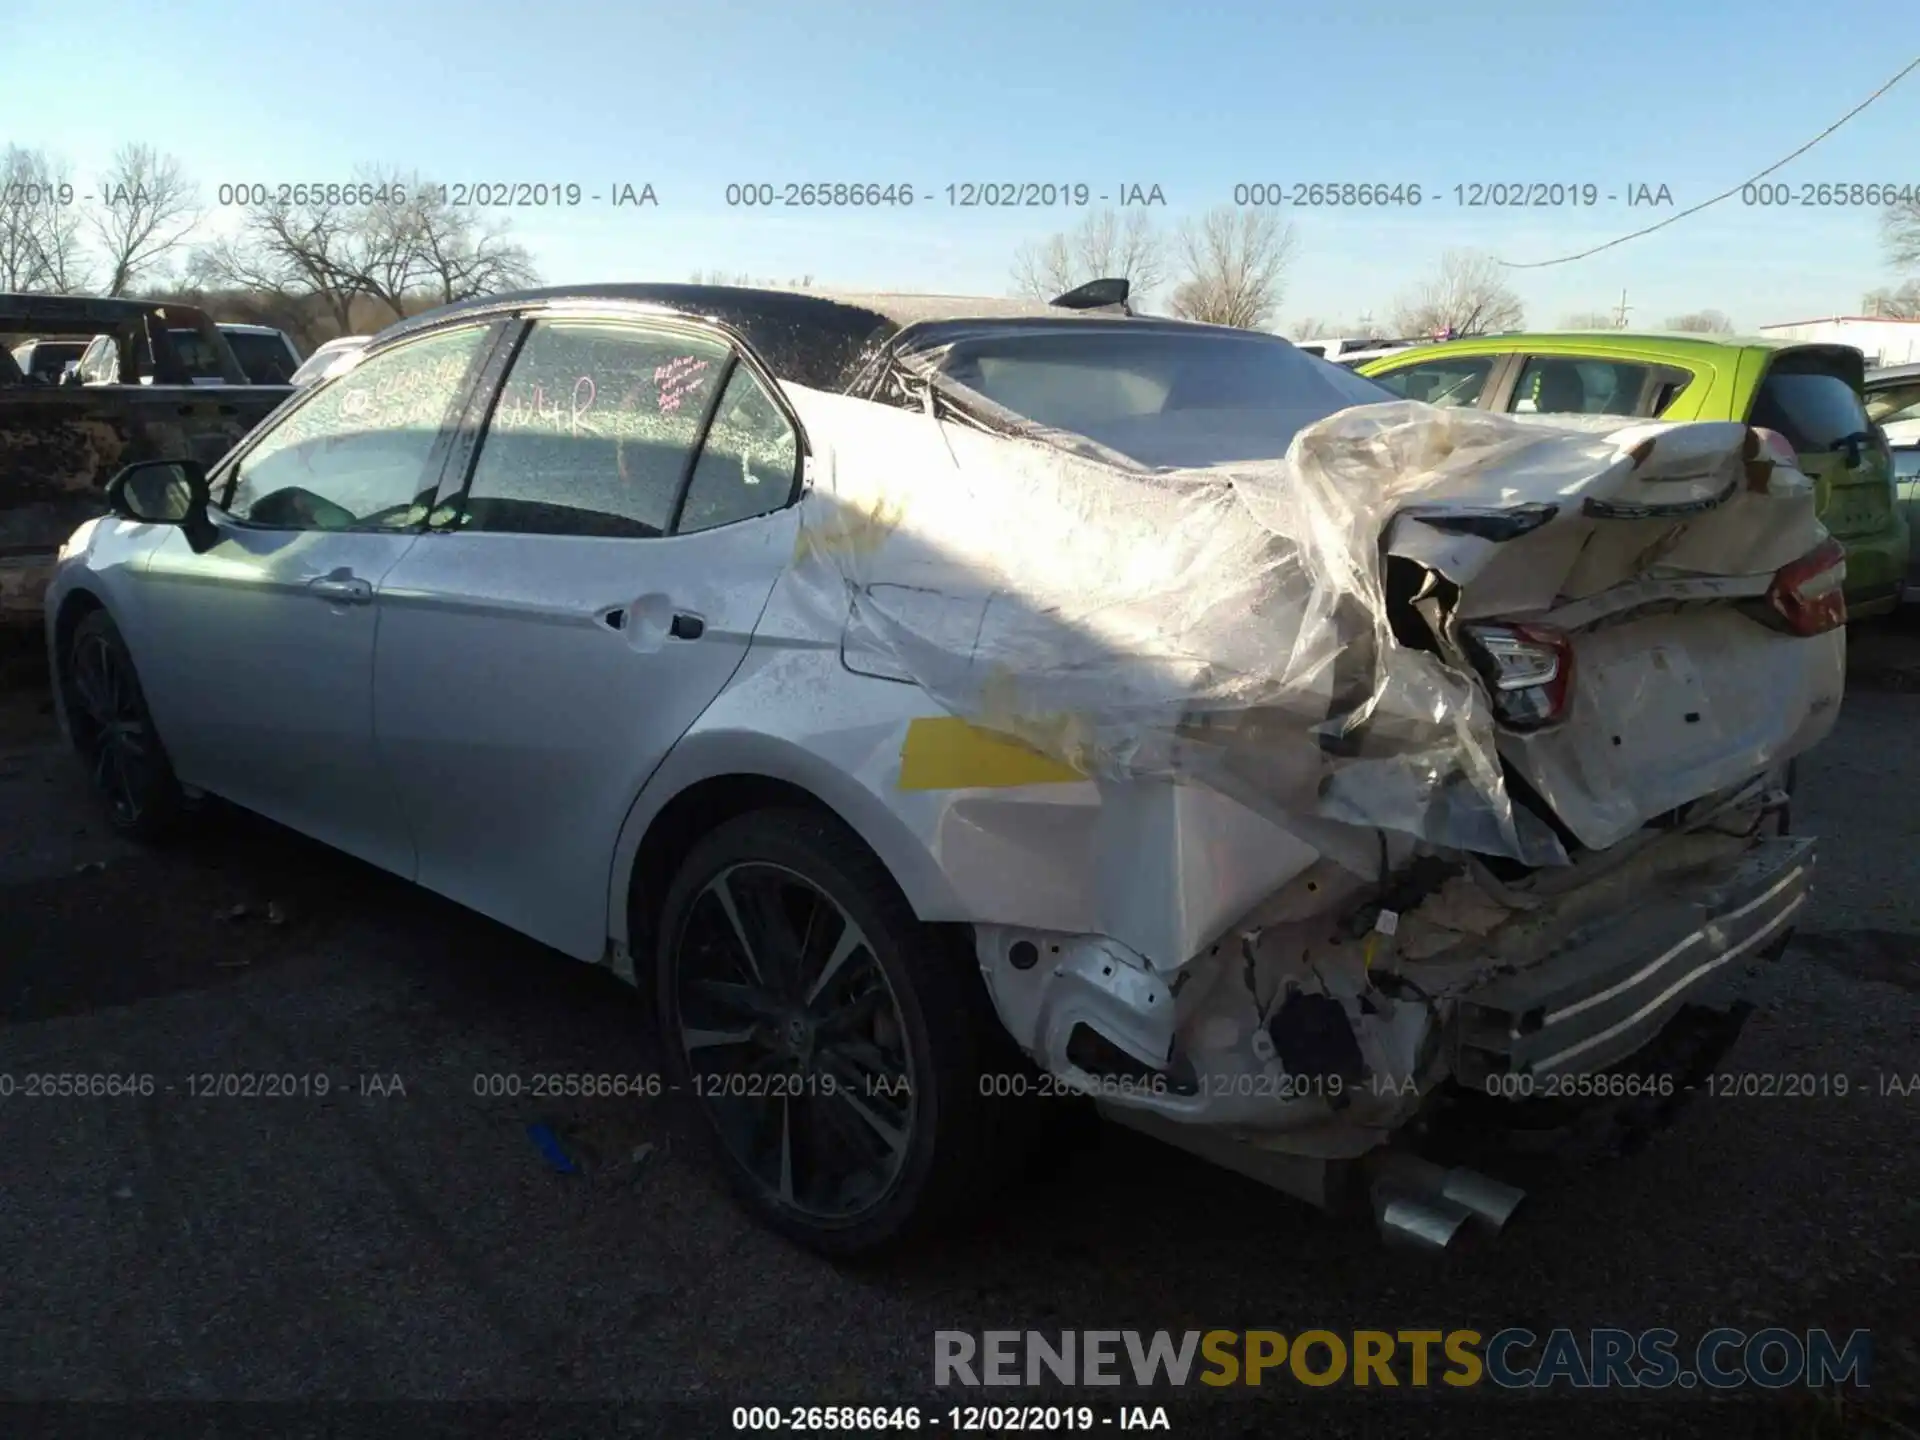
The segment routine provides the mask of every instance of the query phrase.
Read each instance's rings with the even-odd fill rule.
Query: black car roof
[[[908,327],[985,324],[1018,326],[1059,323],[1198,328],[1186,322],[1073,311],[1031,301],[962,296],[760,288],[696,284],[608,283],[540,288],[454,303],[392,325],[375,339],[377,344],[466,317],[569,302],[612,301],[692,318],[712,319],[739,334],[782,380],[826,390],[844,390],[888,341]]]

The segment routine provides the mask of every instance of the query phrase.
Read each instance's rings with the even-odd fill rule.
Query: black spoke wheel
[[[981,1172],[989,1133],[980,1075],[994,1020],[972,960],[955,932],[918,922],[881,864],[850,832],[829,819],[802,811],[761,811],[725,823],[696,845],[670,888],[661,918],[656,976],[662,1041],[674,1082],[697,1106],[730,1184],[752,1210],[782,1232],[830,1255],[853,1256],[888,1248],[949,1219]]]
[[[83,618],[73,631],[62,668],[63,699],[70,736],[95,792],[115,829],[136,838],[157,839],[174,825],[184,804],[183,796],[150,715],[131,656],[116,627],[104,611],[96,611]]]

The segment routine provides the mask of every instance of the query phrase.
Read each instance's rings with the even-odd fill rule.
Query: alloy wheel
[[[695,1095],[705,1109],[727,1153],[771,1202],[817,1223],[850,1222],[886,1200],[905,1168],[917,1115],[911,1042],[891,983],[864,930],[841,903],[811,879],[782,865],[754,861],[732,864],[710,879],[689,908],[674,952],[673,1021]]]
[[[72,656],[70,697],[73,703],[70,719],[78,748],[88,766],[92,782],[123,826],[139,821],[144,809],[142,794],[152,776],[157,756],[156,740],[127,657],[103,635],[84,634]]]

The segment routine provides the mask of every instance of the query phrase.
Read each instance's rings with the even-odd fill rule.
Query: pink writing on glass
[[[711,364],[708,360],[691,357],[682,357],[655,369],[654,379],[659,391],[659,407],[662,413],[672,413],[678,410]]]

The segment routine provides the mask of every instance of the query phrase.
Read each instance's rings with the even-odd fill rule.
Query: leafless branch
[[[1887,205],[1881,216],[1882,237],[1889,263],[1897,269],[1902,270],[1920,266],[1920,195],[1906,201]]]
[[[177,160],[143,144],[130,144],[121,148],[103,179],[92,220],[92,231],[106,265],[105,294],[120,297],[183,245],[200,218],[199,196]]]
[[[70,166],[44,153],[10,145],[0,159],[0,289],[70,293],[86,290],[88,278],[80,233],[83,212],[76,201]]]
[[[1297,232],[1269,209],[1220,206],[1181,228],[1179,246],[1186,274],[1171,296],[1171,310],[1182,318],[1252,329],[1266,327],[1283,299],[1286,273],[1297,247]]]
[[[1124,278],[1130,282],[1129,301],[1136,309],[1166,281],[1168,245],[1146,210],[1134,208],[1123,218],[1119,210],[1109,208],[1089,213],[1074,230],[1055,233],[1043,241],[1022,246],[1015,254],[1012,270],[1013,290],[1020,297],[1046,301],[1095,279]]]
[[[1731,334],[1735,328],[1730,318],[1720,311],[1713,309],[1705,309],[1667,318],[1666,327],[1671,330],[1694,333],[1708,333]]]
[[[1473,251],[1455,250],[1444,253],[1433,277],[1422,282],[1396,302],[1394,321],[1397,331],[1405,337],[1450,332],[1456,336],[1477,335],[1517,329],[1524,323],[1524,304],[1506,284],[1502,267],[1493,257]]]
[[[1865,313],[1879,318],[1912,320],[1920,318],[1920,278],[1895,287],[1877,289],[1863,297],[1862,306]]]
[[[1295,322],[1290,328],[1290,338],[1296,341],[1308,341],[1339,336],[1345,332],[1338,322],[1327,321],[1314,317],[1308,317]]]

